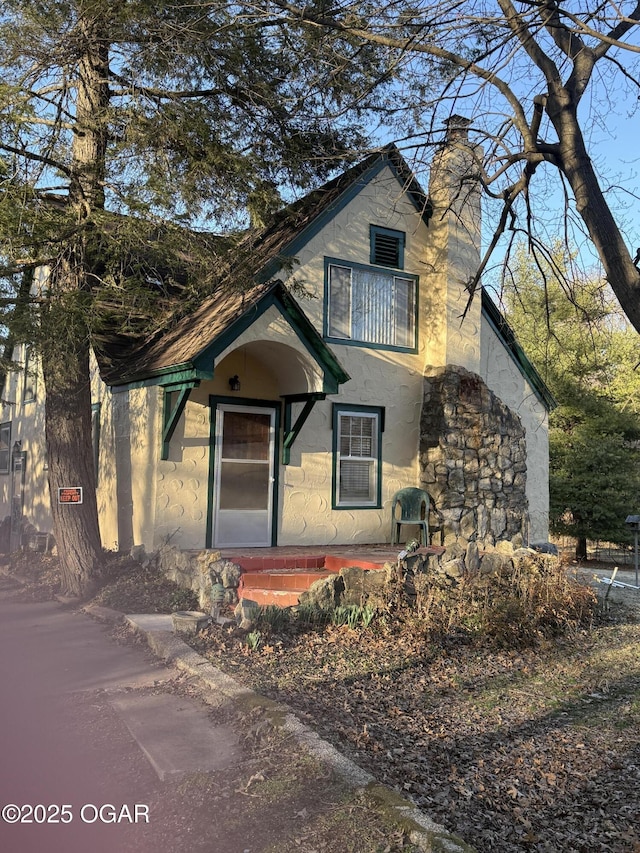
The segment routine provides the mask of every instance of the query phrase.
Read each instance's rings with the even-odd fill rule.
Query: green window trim
[[[370,224],[370,263],[389,268],[404,269],[404,253],[406,241],[406,236],[404,232]]]
[[[324,339],[330,343],[404,352],[417,352],[419,279],[417,275],[325,257]]]
[[[334,403],[332,414],[333,437],[332,442],[332,508],[336,510],[380,509],[382,505],[382,435],[384,431],[385,407]]]

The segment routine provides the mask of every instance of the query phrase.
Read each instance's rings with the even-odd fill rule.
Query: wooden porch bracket
[[[161,460],[167,460],[169,457],[170,442],[178,422],[185,408],[191,390],[199,385],[199,380],[195,380],[173,385],[164,386],[163,407],[163,426],[161,456]],[[175,400],[172,398],[176,395]]]
[[[312,392],[290,395],[284,395],[283,398],[285,403],[284,420],[284,435],[282,449],[282,464],[287,465],[290,461],[290,454],[291,448],[314,406],[318,400],[324,400],[327,394],[320,392]],[[305,404],[292,427],[292,404],[296,402],[304,402]]]

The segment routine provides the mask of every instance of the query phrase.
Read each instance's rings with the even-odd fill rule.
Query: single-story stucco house
[[[468,176],[474,153],[463,126],[454,123],[432,167],[427,196],[396,148],[385,148],[280,212],[268,226],[250,231],[245,239],[255,258],[255,282],[244,292],[224,290],[208,297],[198,309],[143,345],[125,352],[105,347],[93,355],[94,442],[100,524],[104,548],[125,550],[138,545],[151,552],[167,541],[181,549],[390,542],[392,498],[403,487],[420,486],[430,493],[443,521],[444,539],[489,546],[500,540],[541,541],[548,537],[548,413],[553,399],[487,293],[478,293],[469,306],[466,284],[480,261],[480,194]],[[12,517],[12,545],[19,545],[21,528],[46,533],[51,529],[44,440],[44,388],[26,346],[19,345],[3,391],[0,418],[0,518]]]

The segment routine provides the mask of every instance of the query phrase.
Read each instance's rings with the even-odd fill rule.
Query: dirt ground
[[[264,694],[292,706],[302,718],[380,780],[406,794],[427,813],[481,851],[572,851],[640,853],[640,634],[638,593],[614,592],[598,623],[573,635],[540,642],[531,648],[511,649],[482,648],[455,636],[441,644],[428,643],[415,624],[412,630],[377,621],[365,629],[329,626],[322,631],[275,633],[253,652],[237,632],[213,627],[199,638],[197,648],[215,663]],[[590,566],[582,569],[593,577]]]
[[[211,627],[197,638],[195,648],[222,669],[266,696],[288,704],[305,721],[340,750],[480,851],[555,853],[640,853],[640,610],[636,593],[613,593],[593,624],[566,636],[543,639],[526,648],[502,648],[470,642],[469,637],[455,634],[435,642],[425,635],[418,621],[375,618],[367,628],[329,625],[301,630],[287,625],[271,631],[263,627],[257,640],[236,628]],[[367,804],[347,800],[328,805],[314,824],[301,820],[299,833],[293,832],[288,845],[277,852],[324,850],[337,853],[412,849],[406,836],[364,816],[372,814]],[[194,781],[187,809],[225,808],[239,800],[257,814],[278,813],[269,791],[294,791],[297,778],[305,777],[310,769],[296,766],[297,755],[283,745],[266,747],[263,767],[254,768],[258,778],[219,780],[213,789],[207,780]],[[587,579],[610,570],[610,566],[586,565],[570,569]],[[141,579],[146,598],[153,597],[151,579]],[[34,585],[29,595],[46,594],[45,584]],[[311,813],[304,804],[299,811],[304,819]],[[628,571],[618,577],[633,583]]]

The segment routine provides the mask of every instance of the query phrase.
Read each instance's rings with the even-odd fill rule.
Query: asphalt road
[[[163,785],[108,699],[129,694],[131,689],[159,685],[175,677],[174,672],[158,663],[142,648],[117,645],[106,634],[107,629],[83,615],[62,610],[57,603],[18,604],[0,601],[0,832],[0,849],[5,853],[120,853],[131,850],[140,853],[158,849],[152,824],[163,795]],[[150,802],[156,803],[156,813],[150,813]]]

